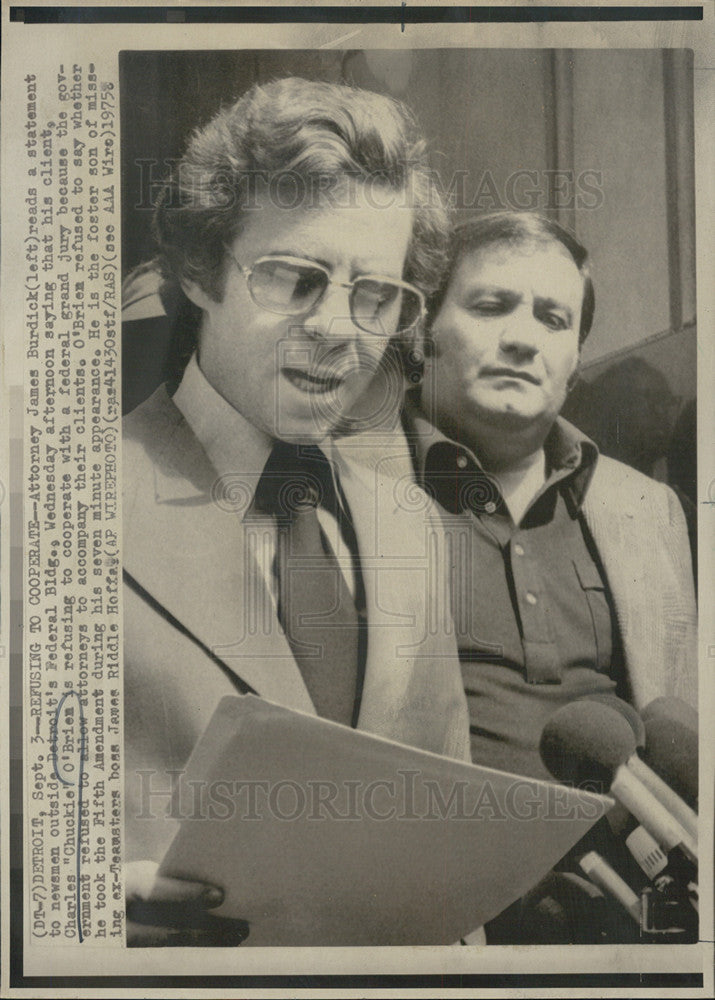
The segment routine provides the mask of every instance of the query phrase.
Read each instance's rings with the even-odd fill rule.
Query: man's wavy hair
[[[555,221],[537,213],[525,212],[501,211],[473,218],[454,227],[450,237],[447,266],[442,272],[442,280],[428,299],[427,308],[427,328],[430,328],[441,307],[455,271],[465,255],[493,245],[503,245],[516,247],[531,243],[539,244],[557,242],[567,250],[583,279],[583,295],[579,337],[579,347],[583,344],[591,329],[595,308],[595,294],[588,261],[588,252],[572,233]],[[427,339],[424,346],[428,352],[430,343]]]
[[[154,215],[154,232],[159,244],[159,264],[165,283],[163,298],[173,306],[184,342],[175,361],[184,365],[195,346],[201,313],[180,291],[181,281],[193,281],[218,302],[223,296],[226,271],[226,247],[236,239],[257,194],[268,191],[284,207],[306,206],[330,205],[331,189],[340,205],[339,183],[349,179],[391,190],[414,210],[414,223],[403,275],[430,296],[438,286],[446,258],[448,219],[442,196],[428,163],[426,148],[410,111],[401,103],[383,95],[343,85],[287,77],[265,85],[256,85],[231,106],[222,108],[209,123],[195,131],[181,160],[163,187]],[[384,203],[384,194],[379,194],[375,204]]]

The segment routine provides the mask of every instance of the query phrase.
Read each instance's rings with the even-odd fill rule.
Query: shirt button
[[[485,505],[485,511],[490,514],[492,514],[497,510],[496,504],[492,501],[488,501]]]
[[[526,553],[522,545],[517,542],[514,546],[514,551],[516,555],[521,557]]]
[[[466,468],[467,464],[467,457],[463,455],[458,455],[456,462],[458,469],[462,469]]]
[[[526,598],[527,602],[531,605],[537,605],[538,599],[534,593],[527,591],[526,594]]]

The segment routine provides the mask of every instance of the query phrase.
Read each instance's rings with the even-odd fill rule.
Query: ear
[[[201,309],[206,310],[211,302],[211,298],[196,282],[186,279],[181,281],[181,287],[184,293],[192,303]]]

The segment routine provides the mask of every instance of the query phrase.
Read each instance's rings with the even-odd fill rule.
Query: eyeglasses
[[[316,262],[288,256],[261,256],[249,267],[244,267],[227,247],[229,255],[246,280],[250,295],[257,305],[279,315],[291,316],[309,312],[320,302],[330,285],[350,289],[349,302],[352,323],[363,331],[378,336],[388,337],[411,329],[422,317],[425,309],[424,296],[417,288],[401,280],[368,274],[348,282],[332,281],[329,270]]]

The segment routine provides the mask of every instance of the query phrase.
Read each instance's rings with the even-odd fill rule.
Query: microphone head
[[[611,706],[598,701],[582,700],[563,705],[547,722],[541,735],[540,750],[543,763],[556,779],[565,783],[588,787],[594,790],[608,791],[614,771],[636,752],[636,740],[629,721]]]
[[[646,731],[644,721],[634,707],[614,694],[606,692],[599,692],[582,696],[578,701],[594,701],[610,707],[621,714],[631,725],[636,743],[637,748],[642,749],[646,744]]]
[[[658,698],[645,707],[642,714],[646,731],[646,745],[642,757],[649,767],[665,781],[689,806],[697,811],[698,795],[698,714],[692,707],[676,698]]]

